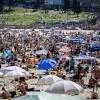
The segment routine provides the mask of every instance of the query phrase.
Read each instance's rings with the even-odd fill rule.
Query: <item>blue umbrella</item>
[[[87,44],[88,42],[84,40],[80,40],[79,43],[80,44]]]
[[[87,44],[87,40],[86,42],[83,38],[77,37],[71,40],[75,43],[83,44]]]
[[[6,57],[12,57],[13,55],[13,53],[9,50],[5,51],[4,50],[3,56]]]
[[[38,68],[38,69],[43,70],[47,70],[51,68],[54,68],[56,64],[57,64],[55,60],[49,59],[45,60],[44,60],[39,63]]]
[[[87,56],[87,55],[86,51],[81,51],[79,55],[80,56]]]
[[[70,40],[74,41],[72,42],[79,43],[80,41],[84,41],[84,39],[79,37],[76,37]]]
[[[90,48],[89,49],[91,52],[100,51],[100,43],[96,42],[91,42],[90,44]]]
[[[93,40],[100,40],[100,35],[98,35],[94,37]]]

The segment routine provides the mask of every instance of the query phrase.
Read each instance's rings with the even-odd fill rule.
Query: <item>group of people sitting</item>
[[[4,87],[2,87],[2,93],[0,95],[0,99],[6,99],[11,100],[11,98],[22,96],[26,95],[26,91],[28,90],[28,85],[25,81],[25,78],[20,78],[19,83],[16,87],[16,90],[14,91],[10,91],[8,90]]]

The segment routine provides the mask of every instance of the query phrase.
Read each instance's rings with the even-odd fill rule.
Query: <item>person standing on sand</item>
[[[75,67],[74,69],[75,65],[75,61],[73,57],[72,57],[70,61],[69,60],[70,72],[72,71],[75,72]]]

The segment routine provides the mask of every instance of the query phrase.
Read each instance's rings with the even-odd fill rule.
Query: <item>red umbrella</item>
[[[62,56],[60,60],[62,61],[66,61],[70,60],[70,57],[66,56]]]

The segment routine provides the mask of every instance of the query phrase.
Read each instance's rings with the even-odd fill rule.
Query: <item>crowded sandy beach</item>
[[[88,30],[80,30],[82,29],[74,30],[65,30],[53,27],[47,29],[1,29],[0,32],[0,100],[24,100],[22,99],[29,100],[61,100],[59,99],[66,100],[90,100],[94,99],[96,100],[100,100],[100,31]],[[68,98],[70,99],[65,99]]]

